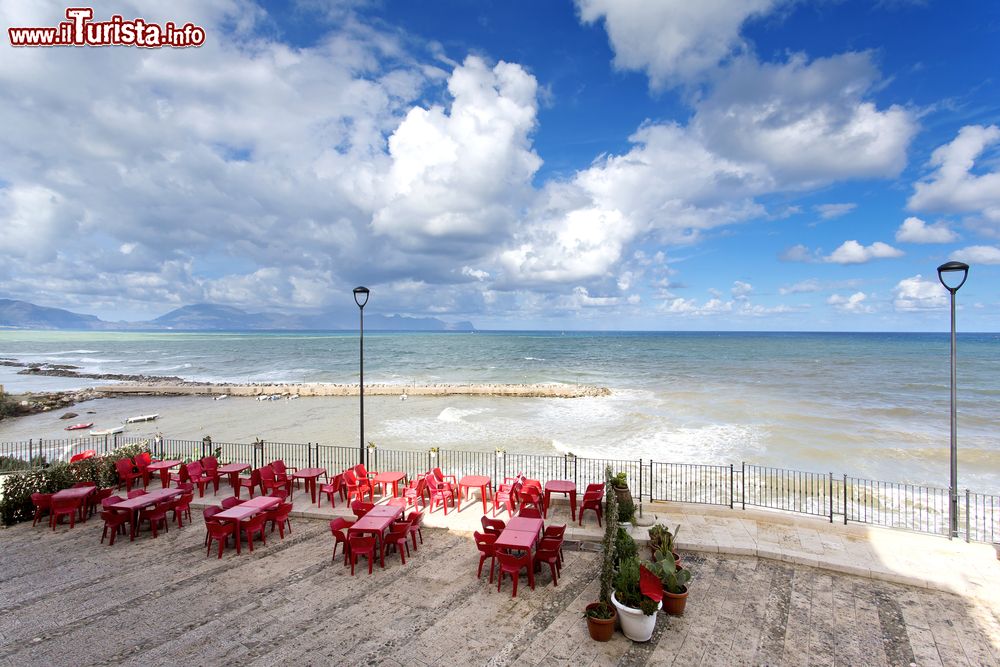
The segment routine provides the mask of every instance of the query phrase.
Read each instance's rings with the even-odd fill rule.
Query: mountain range
[[[322,313],[309,315],[268,312],[250,313],[234,307],[211,304],[196,304],[180,307],[150,321],[134,322],[109,322],[92,315],[78,314],[64,309],[45,307],[19,300],[0,299],[0,328],[30,329],[200,331],[297,330],[352,330],[358,327],[357,313],[350,312]],[[447,322],[433,318],[365,313],[365,327],[368,330],[465,331],[475,330],[471,322]]]

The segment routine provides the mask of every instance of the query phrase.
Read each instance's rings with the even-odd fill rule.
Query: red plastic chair
[[[508,553],[501,550],[496,550],[496,557],[499,564],[499,570],[497,591],[499,592],[505,574],[509,574],[513,581],[513,588],[512,597],[516,597],[520,572],[521,569],[527,569],[528,581],[532,591],[535,587],[533,562],[531,554],[527,552],[519,556]]]
[[[496,550],[494,544],[499,535],[488,533],[474,532],[474,537],[477,548],[480,552],[480,558],[477,573],[477,579],[481,578],[482,569],[486,559],[490,558],[490,576],[489,581],[492,585],[496,560]]]
[[[549,565],[554,586],[557,586],[558,574],[561,570],[560,552],[561,546],[561,541],[552,539],[543,539],[540,543],[534,555],[533,562],[537,565],[545,562]]]
[[[217,540],[219,544],[218,558],[221,559],[226,542],[229,536],[235,536],[235,530],[236,526],[231,522],[225,522],[206,519],[206,527],[207,531],[206,540],[208,547],[207,555],[211,554],[211,540]]]
[[[149,521],[154,539],[158,536],[158,527],[162,522],[164,532],[168,532],[169,528],[169,522],[167,518],[167,513],[172,510],[176,503],[173,501],[166,501],[158,504],[150,508],[141,509],[138,516],[136,530],[141,529],[142,522]]]
[[[206,528],[209,523],[230,523],[228,522],[224,522],[211,518],[224,510],[218,506],[206,506],[203,511],[203,518],[206,523]],[[208,531],[206,531],[205,543],[206,545],[210,542]]]
[[[190,477],[186,463],[182,463],[177,473],[168,472],[168,486],[177,481],[178,488],[185,484],[190,484]],[[194,488],[192,484],[192,490]]]
[[[543,533],[543,540],[550,539],[559,541],[559,548],[560,564],[564,563],[564,558],[562,544],[567,526],[565,525],[551,525],[545,527]]]
[[[111,534],[109,542],[109,546],[113,545],[117,534],[124,529],[124,525],[131,522],[131,512],[127,511],[104,510],[100,512],[100,516],[105,522],[102,534],[101,543],[103,543],[108,534],[109,527],[111,530]]]
[[[33,493],[31,496],[31,500],[35,507],[33,526],[35,526],[44,512],[50,512],[51,510],[52,498],[53,494],[43,493]]]
[[[214,481],[210,476],[206,476],[202,464],[197,461],[188,464],[187,471],[190,478],[190,482],[196,485],[199,491],[199,497],[204,497],[204,491],[208,484],[213,483],[215,494],[218,490],[218,477]]]
[[[418,505],[424,505],[424,496],[426,492],[426,480],[423,476],[411,481],[403,491],[403,497],[406,501],[406,507],[412,506],[417,509]]]
[[[368,494],[372,502],[374,502],[374,494],[373,487],[368,479],[359,479],[354,470],[349,469],[342,472],[344,483],[347,488],[348,496],[348,500],[355,499],[363,502],[365,494]]]
[[[199,461],[202,467],[202,476],[212,481],[215,493],[218,493],[220,483],[221,475],[218,471],[219,466],[217,457],[212,456],[204,457]]]
[[[224,510],[229,509],[238,505],[246,501],[239,498],[234,496],[225,498],[221,502],[221,506]]]
[[[105,498],[111,497],[114,493],[115,489],[113,488],[99,488],[96,493],[90,497],[90,501],[89,503],[92,513],[97,510],[98,506],[103,507],[103,502]]]
[[[343,481],[343,475],[339,474],[334,476],[330,482],[319,487],[319,494],[317,507],[321,506],[323,494],[327,495],[330,502],[331,506],[336,507],[335,496],[340,495],[342,499],[346,499],[347,495],[347,491]]]
[[[413,547],[416,552],[417,549],[417,538],[419,535],[420,543],[423,544],[422,532],[423,512],[421,511],[411,511],[407,518],[407,522],[409,523],[409,532],[412,539]]]
[[[69,463],[74,463],[91,458],[97,455],[95,450],[85,450],[85,451],[78,453],[74,455],[70,458]]]
[[[363,463],[358,463],[360,464],[355,465],[353,469],[358,478],[362,480],[365,480],[371,483],[372,478],[378,474],[377,472],[373,471],[368,471]]]
[[[447,515],[448,508],[447,504],[450,500],[454,506],[455,502],[455,494],[452,492],[447,483],[441,483],[436,480],[433,474],[429,474],[425,477],[427,489],[430,495],[430,502],[429,511],[433,512],[438,503],[442,505],[444,509],[444,514]]]
[[[101,505],[103,510],[107,510],[110,509],[110,506],[119,502],[121,502],[126,499],[118,495],[111,495],[101,500]]]
[[[128,492],[132,487],[132,481],[138,479],[143,479],[142,473],[134,470],[131,459],[119,459],[115,464],[119,480],[118,487],[125,485]]]
[[[335,559],[337,547],[342,543],[344,544],[343,552],[344,554],[344,564],[346,565],[348,561],[348,540],[347,531],[353,523],[343,518],[334,518],[329,524],[332,535],[335,540],[331,561]]]
[[[266,546],[266,532],[264,528],[267,517],[266,513],[260,513],[245,521],[240,523],[241,533],[246,536],[249,546],[250,551],[253,552],[253,535],[259,534],[262,542]]]
[[[360,555],[364,555],[368,558],[369,576],[373,571],[373,563],[375,556],[375,538],[371,536],[350,536],[348,543],[350,553],[351,569],[351,575],[354,576],[357,560]]]
[[[526,507],[522,506],[518,512],[519,517],[527,518],[542,519],[542,513],[535,507]]]
[[[185,493],[177,500],[175,502],[173,509],[174,514],[173,518],[178,524],[179,529],[183,527],[183,517],[186,516],[189,522],[193,521],[191,511],[191,503],[193,500],[193,493]]]
[[[282,503],[287,499],[289,494],[283,489],[279,489],[275,488],[270,491],[267,495],[270,497],[274,497],[279,498]]]
[[[585,510],[592,510],[597,514],[598,524],[601,525],[603,515],[602,502],[604,495],[604,490],[593,490],[589,490],[584,494],[579,513],[579,525],[583,526],[583,518]],[[598,485],[603,489],[603,484]]]
[[[457,498],[458,490],[458,483],[455,475],[447,475],[443,474],[440,468],[438,466],[432,470],[435,480],[440,484],[445,484]]]
[[[295,482],[297,486],[300,480],[293,479],[289,473],[297,472],[298,468],[296,467],[287,467],[283,461],[279,459],[271,462],[270,465],[274,471],[278,481],[286,481]]]
[[[142,475],[144,487],[148,487],[148,486],[152,479],[152,472],[148,470],[148,467],[152,461],[151,455],[147,452],[142,452],[134,457],[133,460],[136,472]]]
[[[292,488],[292,479],[278,480],[274,470],[271,466],[265,466],[259,469],[263,493],[267,493],[274,489],[279,489],[284,490],[287,494],[291,494]]]
[[[351,506],[352,511],[358,519],[363,518],[370,510],[374,508],[374,504],[361,501],[354,501]]]
[[[386,548],[390,546],[395,547],[401,558],[402,564],[406,565],[406,555],[409,555],[408,537],[409,529],[409,524],[406,522],[394,524],[384,536],[381,542],[380,561],[384,563],[384,559]],[[404,555],[404,549],[407,554]]]
[[[516,499],[520,486],[519,482],[514,482],[509,484],[503,483],[493,496],[493,516],[496,516],[501,506],[505,506],[511,518],[516,508]]]
[[[517,494],[520,509],[518,515],[525,516],[523,512],[526,506],[532,507],[537,510],[537,515],[531,515],[535,518],[542,518],[543,509],[543,495],[539,488],[531,484],[525,483],[520,488]]]
[[[74,498],[62,498],[52,497],[51,502],[50,521],[50,525],[54,531],[56,525],[60,523],[62,516],[70,516],[70,528],[75,527],[75,518],[82,499]]]
[[[248,488],[250,493],[250,497],[254,498],[254,488],[260,488],[262,495],[264,492],[261,483],[261,469],[253,469],[249,477],[242,476],[238,478],[238,483],[235,489],[235,495],[238,499],[240,497],[242,488]]]
[[[276,508],[267,512],[267,520],[271,522],[271,531],[272,533],[277,525],[280,537],[283,540],[286,524],[290,535],[292,531],[289,516],[293,508],[293,503],[283,503]]]
[[[497,536],[503,531],[506,526],[504,521],[497,519],[492,519],[484,515],[482,516],[481,521],[484,533],[493,534]]]

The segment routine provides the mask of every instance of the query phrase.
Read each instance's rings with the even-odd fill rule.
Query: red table
[[[374,534],[380,543],[385,531],[403,512],[403,506],[381,505],[372,509],[348,529],[348,538],[352,534],[362,534],[369,533]],[[380,564],[384,569],[384,550],[380,548]]]
[[[301,479],[305,480],[306,487],[311,493],[312,502],[316,503],[316,490],[318,477],[327,475],[326,468],[302,468],[292,474],[292,479]]]
[[[137,526],[137,521],[136,521],[138,510],[155,504],[164,500],[180,497],[183,493],[182,489],[170,488],[166,488],[139,495],[129,499],[121,501],[110,506],[116,509],[126,509],[132,511],[132,516],[130,540],[134,540]]]
[[[239,523],[244,519],[248,518],[257,514],[274,508],[281,504],[281,499],[271,496],[259,496],[216,514],[212,518],[216,519],[233,521],[236,525],[236,542],[237,554],[241,554],[241,539]]]
[[[386,495],[388,484],[392,483],[393,495],[394,498],[398,496],[398,483],[403,480],[406,476],[404,472],[394,471],[389,471],[376,474],[371,481],[375,484],[382,484],[383,488],[382,497]]]
[[[239,473],[251,467],[250,464],[242,463],[231,463],[218,468],[218,473],[227,475],[230,485],[234,490],[237,486]]]
[[[97,491],[97,486],[87,486],[85,487],[76,487],[62,490],[53,494],[53,499],[71,499],[75,500],[79,503],[77,507],[79,514],[80,522],[86,521],[86,505],[85,501],[89,496]]]
[[[576,521],[576,486],[574,482],[563,480],[551,480],[545,483],[544,492],[544,510],[543,515],[546,519],[552,493],[559,493],[568,494],[572,516],[572,520]]]
[[[464,488],[466,495],[466,499],[471,488],[478,488],[480,491],[484,516],[487,512],[487,498],[490,481],[490,477],[486,476],[470,475],[466,475],[461,478],[458,483],[460,500]]]
[[[176,460],[164,460],[151,463],[146,469],[150,471],[160,471],[161,486],[166,489],[169,485],[169,469],[180,465],[182,461]]]
[[[538,541],[543,529],[543,521],[539,519],[532,519],[520,517],[513,517],[495,541],[494,546],[498,549],[507,549],[531,552]],[[528,583],[534,588],[534,573],[535,567],[528,567]]]

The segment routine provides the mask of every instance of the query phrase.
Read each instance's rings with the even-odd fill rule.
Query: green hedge
[[[58,462],[43,468],[20,473],[14,473],[4,476],[2,499],[0,503],[0,520],[5,526],[32,519],[34,515],[34,506],[31,501],[31,493],[53,493],[72,486],[79,481],[93,481],[101,488],[114,487],[118,485],[118,477],[114,463],[121,458],[131,458],[148,449],[147,443],[138,443],[121,447],[106,455],[93,457],[71,464],[63,462]]]

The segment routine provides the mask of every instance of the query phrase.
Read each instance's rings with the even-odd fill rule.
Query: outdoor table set
[[[237,554],[241,554],[241,539],[240,522],[250,518],[258,514],[275,508],[282,503],[280,498],[271,496],[260,496],[249,500],[211,516],[215,520],[232,522],[235,526],[236,548]]]
[[[562,548],[566,525],[545,527],[542,519],[538,517],[536,509],[532,508],[526,516],[517,515],[504,522],[484,515],[482,519],[484,533],[475,532],[476,545],[481,554],[477,576],[481,576],[484,562],[490,558],[490,578],[491,584],[495,565],[500,564],[497,588],[499,592],[505,573],[511,576],[513,583],[512,597],[516,597],[519,577],[522,569],[526,571],[530,588],[535,589],[535,573],[544,562],[550,566],[553,585],[557,585],[558,576],[562,563]]]
[[[127,510],[131,512],[130,533],[130,540],[134,540],[137,532],[138,520],[138,515],[140,510],[164,501],[179,498],[185,491],[179,488],[164,488],[130,498],[110,505],[109,508],[115,510]]]

